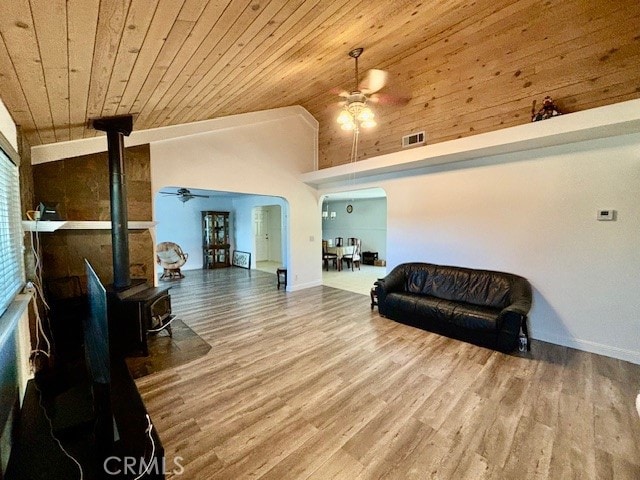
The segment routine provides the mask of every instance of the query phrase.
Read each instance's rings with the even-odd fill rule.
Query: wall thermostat
[[[616,211],[612,209],[601,209],[597,211],[597,220],[604,221],[612,221],[616,219]]]

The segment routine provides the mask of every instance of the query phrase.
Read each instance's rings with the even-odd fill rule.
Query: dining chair
[[[356,245],[356,241],[359,240],[355,237],[349,237],[347,240],[347,244],[348,246],[352,246]]]
[[[335,240],[335,246],[338,247],[342,247],[343,245],[343,237],[336,237]]]
[[[360,270],[361,256],[361,241],[356,238],[354,246],[353,253],[344,254],[342,257],[342,261],[346,261],[348,266],[350,265],[353,272],[356,263],[359,271]]]
[[[337,254],[327,252],[328,245],[328,241],[322,239],[322,255],[323,263],[327,271],[329,271],[329,262],[333,260],[334,267],[338,270],[337,258]]]

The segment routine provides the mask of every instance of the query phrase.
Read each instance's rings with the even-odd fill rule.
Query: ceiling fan
[[[209,195],[195,194],[191,193],[190,189],[184,188],[180,188],[175,192],[159,192],[166,196],[177,196],[180,202],[184,203],[196,197],[209,198]]]
[[[342,110],[337,120],[343,130],[358,132],[360,128],[370,128],[376,125],[374,112],[369,108],[368,103],[376,103],[392,105],[398,105],[405,104],[409,101],[409,97],[378,93],[387,84],[388,74],[385,70],[373,69],[368,70],[363,79],[359,82],[358,60],[365,48],[359,47],[350,51],[348,55],[355,60],[355,87],[351,92],[343,91],[338,94],[345,99]]]

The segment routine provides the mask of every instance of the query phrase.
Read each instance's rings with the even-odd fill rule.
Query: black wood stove
[[[165,328],[171,334],[170,323],[174,317],[171,313],[171,300],[168,291],[170,287],[155,287],[142,280],[131,280],[129,266],[128,226],[127,197],[125,175],[124,136],[130,135],[133,127],[132,115],[98,118],[93,121],[93,127],[97,130],[105,131],[107,136],[110,180],[111,229],[113,252],[113,284],[108,287],[109,307],[110,340],[114,351],[123,355],[129,355],[138,351],[148,356],[147,335],[151,332],[157,332]]]

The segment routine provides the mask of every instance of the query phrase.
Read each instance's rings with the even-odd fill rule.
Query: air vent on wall
[[[416,145],[420,145],[425,143],[425,131],[419,132],[407,135],[402,137],[402,147],[404,148]]]

